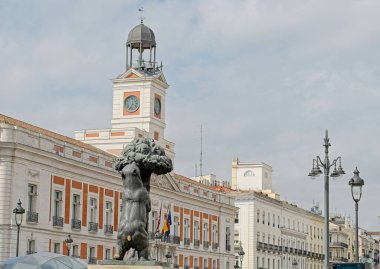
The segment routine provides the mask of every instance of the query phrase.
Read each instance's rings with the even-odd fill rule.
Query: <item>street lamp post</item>
[[[325,213],[324,228],[325,233],[324,238],[324,248],[325,256],[324,263],[324,268],[327,269],[329,268],[329,176],[335,178],[345,174],[345,173],[341,166],[341,157],[338,157],[330,163],[328,154],[330,145],[328,136],[328,132],[326,129],[324,141],[324,146],[325,150],[324,163],[318,155],[313,161],[313,166],[311,171],[308,175],[313,179],[323,173],[320,167],[324,168],[323,169],[324,177],[324,209]],[[330,168],[334,165],[334,169],[330,176]],[[339,160],[339,165],[337,170],[337,163]]]
[[[349,184],[351,187],[351,191],[352,197],[355,203],[356,222],[355,237],[355,262],[359,262],[358,238],[358,204],[361,198],[362,194],[362,186],[364,185],[364,181],[361,177],[360,179],[358,168],[356,167],[354,172],[354,176],[350,179]]]
[[[240,248],[238,253],[240,260],[240,269],[242,269],[242,263],[245,253],[243,250],[242,243],[240,240]]]
[[[16,257],[18,256],[19,250],[19,237],[21,222],[22,224],[23,214],[25,213],[25,209],[20,205],[22,204],[20,198],[17,204],[16,208],[14,208],[13,212],[15,215],[15,220],[17,227],[17,235],[16,252]]]
[[[67,249],[68,256],[70,256],[70,252],[71,246],[73,242],[73,238],[72,240],[70,233],[67,238],[65,240],[66,245]]]
[[[239,269],[240,268],[237,260],[234,266],[234,269]]]
[[[154,237],[155,239],[155,247],[157,248],[156,255],[156,261],[158,261],[159,255],[159,248],[160,244],[159,243],[161,239],[161,235],[159,231],[160,230],[157,230]]]

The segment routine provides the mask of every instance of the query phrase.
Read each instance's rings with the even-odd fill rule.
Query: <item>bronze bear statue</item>
[[[119,260],[123,260],[127,251],[133,249],[137,252],[139,260],[149,260],[149,247],[148,234],[146,229],[148,220],[148,214],[151,210],[151,203],[148,191],[146,189],[142,181],[139,167],[134,161],[132,163],[125,165],[120,172],[121,172],[124,190],[122,197],[122,211],[120,219],[117,237],[117,246],[113,259]]]

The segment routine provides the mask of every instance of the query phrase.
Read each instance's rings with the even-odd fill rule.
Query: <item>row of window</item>
[[[276,235],[272,235],[272,237],[269,233],[266,238],[266,233],[263,233],[257,232],[257,242],[267,243],[270,244],[287,247],[295,248],[295,249],[311,251],[317,253],[321,253],[323,249],[321,245],[317,244],[314,244],[310,243],[310,245],[306,242],[298,240],[295,239],[290,237],[290,239],[285,237],[282,238],[282,240],[279,236],[276,241]]]
[[[36,245],[36,240],[30,238],[27,242],[27,249],[26,254],[32,254],[37,252]],[[63,247],[65,247],[62,243],[58,242],[54,242],[52,245],[52,252],[55,253],[59,254],[63,254]],[[96,248],[91,246],[89,247],[88,248],[88,259],[89,263],[96,261]],[[80,258],[80,245],[74,244],[70,249],[70,256]],[[111,248],[104,248],[104,252],[103,255],[104,259],[111,259]]]
[[[28,184],[27,218],[27,222],[38,222],[37,203],[37,185],[33,184]],[[56,226],[63,226],[63,192],[59,190],[54,190],[53,211],[53,224]],[[78,194],[71,194],[71,209],[72,227],[80,229],[81,228],[81,196]],[[88,209],[82,209],[83,210],[87,210],[89,218],[89,223],[98,223],[98,200],[94,197],[89,197]],[[112,201],[105,201],[104,206],[104,221],[107,228],[113,225],[113,205]]]
[[[307,224],[301,223],[297,220],[297,227],[296,225],[296,221],[292,219],[292,223],[290,218],[287,218],[287,223],[285,217],[283,217],[282,223],[282,227],[294,230],[300,232],[305,233],[309,233],[310,237],[314,238],[323,239],[322,233],[323,229],[312,225],[308,226]],[[266,225],[275,227],[277,223],[277,227],[280,228],[280,216],[277,216],[268,212],[262,211],[262,215],[259,209],[258,208],[256,213],[257,219],[257,223],[261,223]],[[276,221],[277,218],[277,222]]]
[[[183,229],[183,236],[185,240],[190,242],[190,218],[184,218],[183,223],[183,227],[180,227],[180,220],[178,216],[174,216],[172,224],[171,233],[175,236],[179,236],[179,229]],[[200,237],[200,222],[197,220],[193,220],[193,236],[194,244],[199,243]],[[150,221],[149,230],[153,232],[157,230],[157,223],[159,216],[157,211],[152,211]],[[218,226],[216,223],[212,223],[211,234],[211,242],[215,245],[218,241]],[[202,224],[202,234],[204,242],[208,242],[209,238],[209,224],[206,220]],[[230,242],[231,238],[230,227],[225,227],[225,238],[226,248],[230,248]]]
[[[308,264],[305,259],[297,259],[299,260],[290,257],[282,259],[273,259],[262,257],[257,256],[256,259],[256,268],[261,269],[265,268],[266,269],[291,269],[295,268],[302,269],[321,269],[323,268],[321,264]]]

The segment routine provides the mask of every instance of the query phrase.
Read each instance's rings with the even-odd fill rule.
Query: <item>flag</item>
[[[172,225],[171,216],[171,211],[169,208],[168,219],[169,229],[170,231],[170,226]]]
[[[161,218],[162,206],[161,204],[161,206],[159,216],[157,220],[157,224],[156,231],[159,231]]]
[[[170,235],[170,227],[168,218],[168,214],[165,214],[164,221],[163,229],[162,229],[161,233],[167,236]]]

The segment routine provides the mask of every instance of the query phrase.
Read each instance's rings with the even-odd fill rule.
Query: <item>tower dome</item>
[[[155,36],[153,30],[152,30],[148,27],[142,23],[133,28],[129,33],[128,35],[128,39],[126,45],[132,47],[130,48],[140,49],[140,45],[143,49],[149,49],[156,46]]]
[[[155,74],[155,72],[159,70],[159,68],[156,68],[156,52],[157,46],[154,32],[148,27],[143,23],[143,18],[141,18],[141,23],[133,28],[128,34],[128,38],[126,44],[126,71],[130,68],[135,68],[138,70],[146,72],[146,73]],[[133,62],[133,51],[137,51],[138,53],[137,66],[132,66]],[[143,53],[146,57],[148,55],[149,59],[147,62],[143,58]]]

